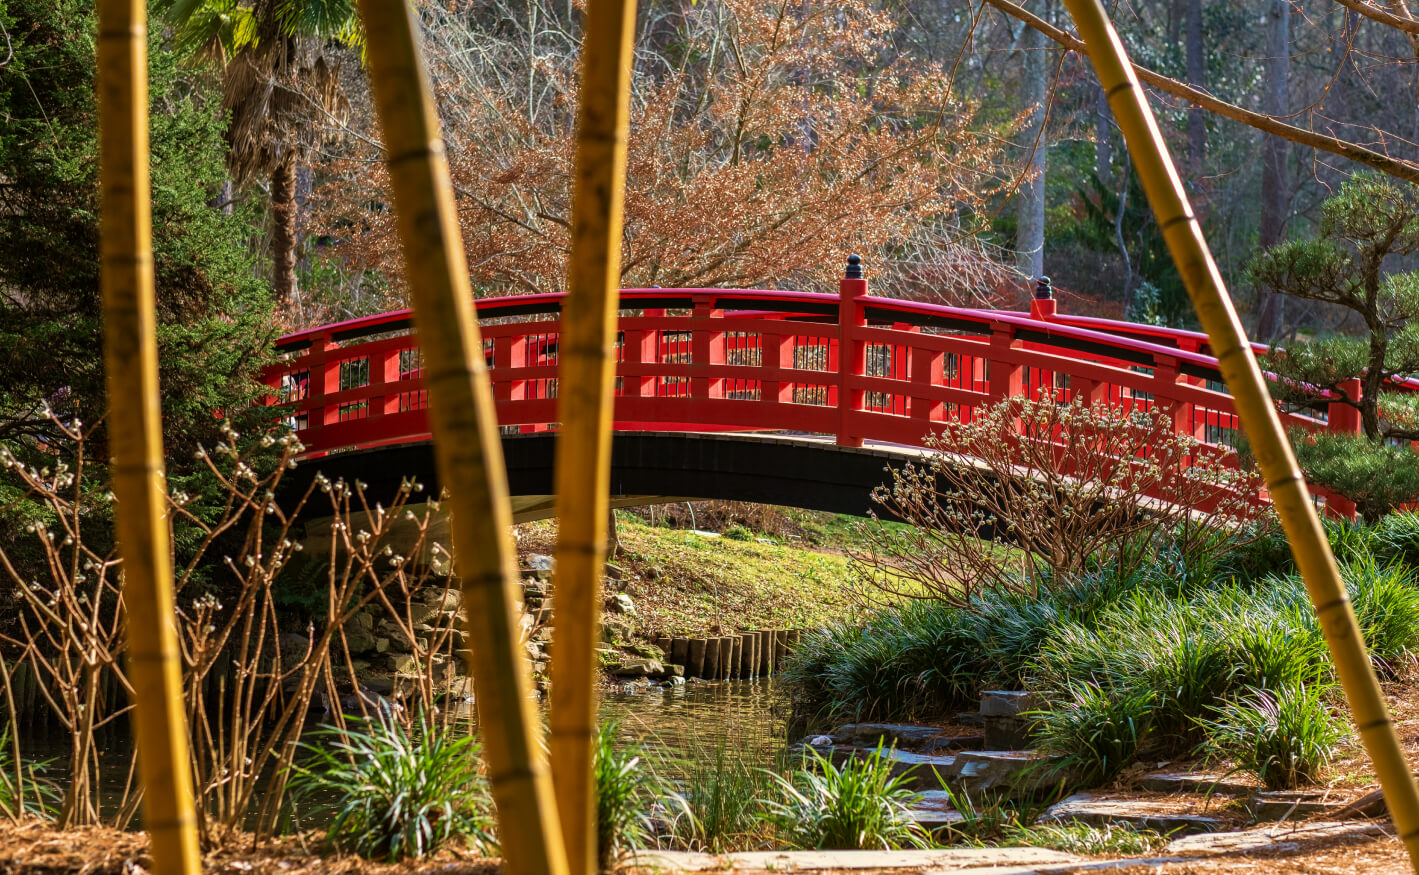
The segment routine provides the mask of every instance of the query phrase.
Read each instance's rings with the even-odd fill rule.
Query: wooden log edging
[[[783,662],[802,639],[805,630],[750,630],[703,637],[681,636],[657,636],[651,640],[664,652],[666,663],[683,667],[684,677],[706,680],[745,680],[770,677],[778,672]]]

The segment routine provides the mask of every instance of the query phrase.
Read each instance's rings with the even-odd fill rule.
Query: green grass
[[[597,812],[597,850],[600,869],[605,872],[624,854],[646,846],[653,839],[654,827],[651,812],[657,800],[674,804],[675,797],[665,792],[665,788],[648,767],[638,746],[616,743],[620,732],[620,724],[614,721],[600,724],[594,743],[593,777]]]
[[[771,775],[758,760],[747,758],[742,749],[732,747],[729,739],[722,737],[712,753],[708,752],[693,758],[678,794],[664,806],[679,815],[672,821],[667,839],[669,844],[683,849],[722,853],[753,848],[764,844],[769,837],[765,828],[763,800],[771,795],[776,785]]]
[[[412,728],[393,716],[382,715],[366,720],[348,717],[345,731],[330,726],[312,734],[318,741],[300,745],[307,756],[292,767],[290,787],[297,814],[328,821],[327,838],[336,848],[368,858],[392,861],[426,856],[457,838],[485,849],[493,846],[491,801],[479,764],[480,748],[474,737],[457,729],[446,729],[422,716]]]
[[[718,629],[811,629],[821,627],[851,611],[849,559],[843,554],[818,551],[790,544],[698,535],[688,531],[651,526],[632,514],[618,514],[618,533],[622,552],[615,561],[628,573],[624,588],[637,605],[637,631],[642,634],[695,634]],[[524,550],[551,553],[556,527],[549,522],[523,525],[519,544]]]
[[[1071,853],[1091,856],[1106,855],[1133,856],[1157,851],[1167,844],[1168,838],[1152,830],[1136,830],[1125,826],[1109,825],[1098,827],[1082,824],[1038,824],[1030,827],[1021,827],[1013,831],[997,844],[1006,847],[1041,847]]]
[[[1085,786],[1110,782],[1133,761],[1156,721],[1156,696],[1152,691],[1135,689],[1102,689],[1092,684],[1082,684],[1069,690],[1067,697],[1050,708],[1037,714],[1038,747],[1042,752],[1060,757],[1057,768],[1076,774]]]
[[[1315,782],[1341,742],[1349,736],[1345,723],[1332,714],[1323,689],[1315,687],[1286,686],[1270,690],[1253,689],[1215,709],[1217,719],[1201,722],[1207,731],[1206,749],[1215,756],[1234,762],[1238,768],[1257,776],[1269,790],[1290,789]]]
[[[891,775],[891,761],[880,746],[870,756],[851,759],[840,767],[810,749],[804,765],[787,776],[772,774],[778,797],[765,800],[766,819],[774,825],[778,839],[788,847],[803,849],[897,849],[907,847],[924,848],[930,846],[929,835],[908,815],[909,808],[920,796],[906,787],[906,777]]]

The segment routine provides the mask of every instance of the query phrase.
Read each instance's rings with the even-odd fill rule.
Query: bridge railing
[[[1146,326],[1062,318],[1048,301],[1028,314],[963,308],[871,297],[864,278],[842,279],[839,295],[762,290],[630,289],[621,292],[615,413],[617,430],[806,432],[833,436],[841,445],[858,446],[868,439],[916,446],[952,418],[968,419],[982,407],[1009,397],[1042,395],[1166,412],[1178,431],[1220,452],[1236,446],[1241,432],[1232,399],[1224,390],[1215,359],[1205,353],[1205,337]],[[292,421],[310,456],[428,439],[421,361],[408,310],[288,334],[276,344],[284,359],[265,376],[281,400],[292,402]],[[531,433],[556,428],[560,294],[483,299],[476,303],[501,427]],[[1333,403],[1327,417],[1285,413],[1286,423],[1310,430],[1359,430],[1353,408]]]

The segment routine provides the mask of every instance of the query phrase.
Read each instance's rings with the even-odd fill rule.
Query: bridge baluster
[[[761,333],[761,366],[763,374],[760,384],[760,397],[763,402],[792,403],[794,383],[791,375],[783,373],[794,365],[795,337],[791,334],[776,334],[765,331]],[[764,321],[778,324],[785,322],[781,316],[770,316]]]
[[[646,372],[659,363],[659,337],[656,329],[628,328],[623,331],[623,368],[639,372],[625,375],[623,379],[623,395],[633,397],[652,397],[656,394],[655,387],[655,374]],[[646,316],[652,315],[647,311]]]
[[[400,412],[400,396],[397,386],[400,379],[400,350],[395,347],[370,354],[369,373],[370,385],[374,392],[369,399],[369,416],[373,418]]]
[[[860,300],[867,295],[867,282],[863,277],[860,256],[849,255],[846,276],[840,281],[838,350],[837,360],[839,425],[837,443],[842,446],[859,447],[863,445],[863,437],[854,433],[854,416],[863,410],[865,394],[860,381],[866,374],[866,346],[858,336],[858,330],[866,325],[865,310]]]
[[[521,431],[531,430],[526,424],[517,421],[520,417],[505,408],[511,402],[527,400],[527,380],[514,376],[519,368],[526,366],[527,339],[525,335],[509,336],[495,336],[493,344],[493,361],[490,373],[495,403],[505,409],[498,414],[501,425],[522,425]]]
[[[1166,356],[1155,356],[1154,380],[1158,385],[1154,391],[1155,405],[1163,406],[1172,423],[1172,429],[1175,434],[1186,435],[1201,439],[1201,428],[1197,425],[1194,415],[1194,405],[1178,398],[1177,388],[1180,383],[1186,384],[1189,379],[1180,373],[1178,359]]]
[[[909,413],[912,419],[922,423],[944,421],[944,403],[926,397],[927,392],[933,387],[943,385],[944,381],[944,353],[927,349],[917,346],[912,346],[909,355],[910,378],[913,390],[909,398]]]
[[[327,405],[326,396],[339,390],[338,364],[330,361],[330,354],[336,347],[328,333],[322,333],[311,340],[310,346],[303,362],[307,370],[306,420],[307,426],[300,439],[312,450],[330,449],[322,445],[322,430],[324,426],[338,420],[338,405]]]
[[[723,317],[723,310],[715,309],[708,299],[696,299],[691,325],[692,333],[692,375],[690,389],[693,398],[720,398],[724,396],[722,376],[711,376],[708,372],[708,367],[725,365],[725,334],[713,324],[713,320]]]

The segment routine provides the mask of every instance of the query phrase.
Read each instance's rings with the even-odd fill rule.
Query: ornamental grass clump
[[[598,727],[593,750],[593,784],[597,809],[597,849],[599,866],[604,871],[623,854],[646,846],[654,836],[654,824],[651,812],[657,801],[679,808],[679,798],[668,791],[646,766],[640,749],[634,745],[617,745],[621,725],[613,721]]]
[[[1271,690],[1253,689],[1216,709],[1217,717],[1202,723],[1207,736],[1204,750],[1212,756],[1231,760],[1240,770],[1255,774],[1269,790],[1291,789],[1316,782],[1322,770],[1348,735],[1343,722],[1333,715],[1325,697],[1326,688],[1319,686],[1288,685]]]
[[[463,839],[484,851],[494,847],[491,804],[485,778],[480,769],[480,746],[471,734],[438,725],[421,713],[411,728],[391,713],[381,712],[368,719],[346,718],[346,728],[327,727],[313,734],[319,741],[301,744],[309,758],[292,766],[290,788],[297,811],[314,820],[328,820],[327,837],[336,848],[371,859],[391,861],[427,856],[454,839]]]
[[[870,756],[851,759],[839,767],[810,748],[803,766],[788,776],[772,774],[778,797],[765,800],[765,816],[783,843],[797,849],[862,849],[891,850],[905,847],[928,848],[929,835],[910,815],[910,808],[921,796],[908,788],[906,776],[892,776],[892,760],[880,745]]]
[[[1410,661],[1419,647],[1419,584],[1414,571],[1402,566],[1380,566],[1371,558],[1343,565],[1342,571],[1358,622],[1368,648],[1372,662],[1382,677],[1395,678],[1404,663]]]
[[[722,737],[713,751],[693,757],[681,791],[662,802],[663,807],[678,810],[679,815],[670,824],[668,839],[670,845],[686,849],[720,853],[762,845],[765,831],[763,800],[772,793],[775,785],[770,772],[759,767],[747,757],[742,747],[732,746],[730,740]]]
[[[1050,709],[1034,713],[1037,747],[1041,752],[1057,756],[1055,767],[1059,772],[1071,774],[1086,785],[1111,782],[1135,757],[1152,730],[1157,696],[1151,691],[1134,689],[1104,689],[1086,682],[1070,688],[1065,699]]]

